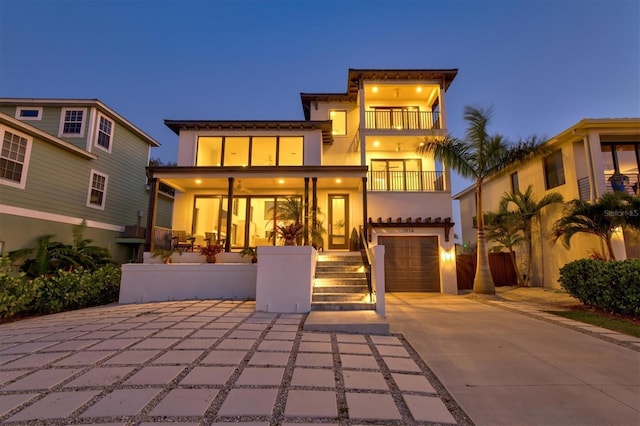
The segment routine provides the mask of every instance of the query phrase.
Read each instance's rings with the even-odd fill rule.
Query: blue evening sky
[[[465,105],[494,106],[495,114],[491,130],[515,140],[532,134],[551,137],[584,118],[640,116],[640,2],[636,0],[324,0],[238,0],[232,1],[152,0],[0,0],[0,97],[97,98],[163,144],[151,156],[174,162],[177,155],[177,136],[164,126],[163,119],[303,119],[299,92],[345,92],[348,68],[458,68],[460,72],[447,93],[449,132],[462,137],[466,125],[461,117]],[[469,183],[455,178],[453,192],[463,190]]]

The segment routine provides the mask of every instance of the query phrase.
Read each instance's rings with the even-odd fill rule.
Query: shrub
[[[634,316],[640,316],[640,259],[631,259],[623,261],[605,261],[589,259],[581,259],[570,263],[561,268],[559,281],[562,287],[585,304],[596,307],[605,311]]]
[[[4,320],[21,315],[47,314],[116,302],[118,298],[121,274],[119,267],[115,265],[107,265],[92,271],[77,269],[72,271],[58,270],[53,274],[46,276],[41,276],[31,280],[27,279],[24,273],[17,273],[11,269],[11,261],[5,257],[0,260],[0,319]]]

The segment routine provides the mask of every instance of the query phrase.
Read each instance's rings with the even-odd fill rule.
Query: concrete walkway
[[[573,329],[565,323],[553,323],[547,318],[537,318],[529,310],[526,315],[459,296],[417,293],[387,293],[387,317],[393,333],[401,333],[419,354],[449,392],[477,425],[640,425],[640,353],[628,342],[614,343]]]
[[[0,424],[28,424],[57,425],[79,424],[140,425],[164,424],[183,425],[241,424],[246,425],[300,425],[311,423],[330,425],[397,425],[472,424],[415,352],[401,336],[356,335],[337,332],[306,332],[301,327],[307,315],[256,313],[255,302],[213,301],[187,301],[134,305],[107,306],[51,315],[0,325]]]

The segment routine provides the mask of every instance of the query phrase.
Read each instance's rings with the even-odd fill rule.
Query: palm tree
[[[625,226],[635,229],[639,229],[637,208],[640,204],[638,197],[631,197],[628,193],[618,192],[610,192],[602,195],[599,199],[592,203],[582,200],[571,200],[565,209],[564,216],[557,221],[554,226],[555,241],[562,239],[563,244],[566,248],[570,248],[570,241],[573,236],[579,233],[595,235],[603,241],[607,250],[607,259],[616,260],[612,245],[612,238],[617,229]]]
[[[523,233],[523,238],[527,246],[527,250],[525,274],[523,283],[524,287],[529,285],[532,266],[532,225],[534,217],[539,220],[541,211],[550,205],[563,202],[563,197],[560,193],[553,192],[546,194],[539,202],[533,194],[533,189],[530,184],[524,193],[518,190],[513,193],[505,193],[500,203],[501,209],[508,210],[512,203],[517,208],[511,212],[515,215],[517,224]]]
[[[476,188],[477,212],[477,265],[473,288],[473,293],[490,294],[495,294],[495,287],[490,273],[484,228],[482,201],[482,185],[485,178],[494,173],[502,171],[506,167],[520,162],[531,156],[542,153],[543,149],[540,142],[535,137],[511,146],[507,142],[506,138],[500,135],[490,135],[487,128],[492,114],[492,108],[485,109],[467,106],[464,111],[464,118],[468,123],[464,140],[449,136],[439,141],[427,141],[423,146],[418,148],[418,152],[422,154],[432,154],[434,158],[453,170],[463,177],[474,179]]]
[[[523,286],[524,282],[518,268],[514,249],[522,240],[522,231],[519,220],[514,213],[502,209],[497,212],[489,212],[485,213],[485,221],[487,229],[486,236],[487,241],[494,241],[503,247],[508,249],[513,267],[518,281],[518,286]]]

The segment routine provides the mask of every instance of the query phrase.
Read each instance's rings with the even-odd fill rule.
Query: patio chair
[[[194,244],[195,238],[193,237],[187,237],[186,231],[177,230],[179,231],[172,231],[172,247],[180,249],[186,249],[186,251],[193,251]]]

